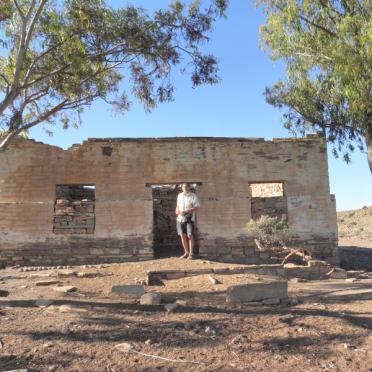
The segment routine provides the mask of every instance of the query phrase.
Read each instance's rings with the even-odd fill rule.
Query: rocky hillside
[[[340,240],[345,239],[350,239],[350,238],[363,240],[372,241],[372,206],[364,207],[360,209],[346,211],[342,211],[337,213],[338,226],[339,236]]]

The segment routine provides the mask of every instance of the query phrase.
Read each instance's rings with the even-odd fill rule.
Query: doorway
[[[153,243],[154,253],[156,258],[178,256],[182,255],[184,251],[181,244],[179,236],[177,234],[175,209],[176,207],[177,195],[182,192],[181,187],[182,183],[175,184],[152,184],[147,186],[152,187],[153,211]],[[195,225],[194,234],[195,241],[194,254],[198,253],[198,235],[197,222]],[[197,189],[200,183],[190,183],[191,191],[197,194]]]

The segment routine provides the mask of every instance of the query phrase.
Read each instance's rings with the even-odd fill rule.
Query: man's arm
[[[184,211],[185,214],[196,212],[196,211],[200,206],[199,200],[198,199],[196,195],[195,194],[193,202],[193,206],[190,208]]]

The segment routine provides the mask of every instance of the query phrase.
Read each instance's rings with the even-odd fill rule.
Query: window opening
[[[57,234],[90,234],[94,233],[95,225],[95,185],[83,185],[56,185],[56,198],[54,208],[53,232]]]
[[[252,219],[258,219],[264,215],[271,217],[277,217],[281,219],[287,220],[288,215],[287,200],[284,190],[284,182],[275,181],[277,182],[255,182],[249,184],[249,195],[251,198],[251,213]]]

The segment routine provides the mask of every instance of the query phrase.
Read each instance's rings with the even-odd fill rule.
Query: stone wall
[[[288,223],[302,244],[306,245],[318,258],[337,261],[337,229],[334,197],[329,194],[328,171],[326,149],[320,138],[312,136],[301,139],[275,139],[271,141],[245,138],[180,138],[158,139],[90,139],[67,150],[28,140],[20,140],[12,144],[9,149],[0,153],[0,255],[10,263],[33,264],[72,263],[137,260],[153,258],[153,198],[151,184],[172,184],[186,182],[199,182],[198,195],[201,205],[198,215],[200,256],[224,260],[256,263],[266,262],[268,258],[266,252],[256,252],[251,237],[247,234],[245,226],[252,216],[252,199],[249,188],[250,183],[277,181],[282,183],[287,204]],[[95,185],[94,216],[94,232],[77,234],[55,234],[54,223],[57,185]]]
[[[350,270],[363,270],[372,271],[372,248],[367,248],[352,246],[339,246],[340,258],[340,266],[345,269]]]

